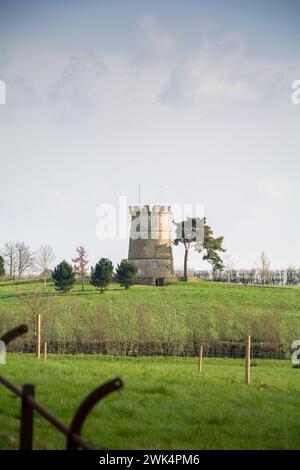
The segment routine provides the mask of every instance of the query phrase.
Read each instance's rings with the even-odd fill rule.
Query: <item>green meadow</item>
[[[0,366],[3,375],[20,386],[25,383],[35,383],[36,400],[68,424],[83,398],[98,385],[119,376],[125,384],[123,389],[108,396],[95,407],[85,423],[82,436],[97,449],[300,449],[300,369],[293,369],[290,361],[261,360],[257,362],[257,367],[251,369],[252,381],[250,385],[244,384],[244,364],[242,360],[232,359],[204,359],[202,376],[197,375],[197,359],[155,358],[122,358],[103,356],[49,356],[46,361],[37,359],[31,355],[7,354],[7,364]],[[20,399],[0,385],[0,448],[13,449],[18,447],[18,435],[20,424]],[[34,440],[34,449],[64,449],[66,438],[35,413]]]

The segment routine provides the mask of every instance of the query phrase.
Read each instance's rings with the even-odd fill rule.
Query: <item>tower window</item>
[[[153,260],[152,262],[151,260],[151,269],[154,270],[158,269],[159,265],[158,261],[157,260]]]

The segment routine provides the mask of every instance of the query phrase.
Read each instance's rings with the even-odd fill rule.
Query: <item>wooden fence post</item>
[[[198,374],[201,374],[202,372],[202,367],[203,351],[203,346],[201,343],[199,350],[198,367]]]
[[[27,402],[23,396],[22,400],[21,415],[21,420],[20,443],[20,450],[32,450],[33,426],[33,409]],[[22,391],[24,395],[30,396],[34,398],[34,386],[30,384],[26,384],[22,387]]]
[[[43,359],[46,359],[47,357],[47,341],[44,341],[43,350]]]
[[[250,376],[250,372],[251,354],[251,336],[249,336],[247,337],[246,346],[246,352],[245,371],[245,380],[246,384],[250,384],[250,380],[251,380]]]
[[[41,314],[37,314],[36,317],[36,356],[39,360],[40,357],[41,345]]]

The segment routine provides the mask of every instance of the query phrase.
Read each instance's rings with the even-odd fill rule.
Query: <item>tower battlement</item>
[[[172,213],[172,209],[171,205],[167,205],[149,204],[143,205],[135,204],[137,205],[133,205],[129,206],[129,214],[132,215],[136,215],[139,213],[153,213],[151,212],[158,213],[167,213],[171,215]]]

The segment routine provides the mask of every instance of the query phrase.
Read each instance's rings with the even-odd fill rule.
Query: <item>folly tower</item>
[[[165,205],[136,205],[129,207],[129,212],[131,216],[131,224],[128,259],[136,264],[138,271],[137,276],[140,283],[155,284],[160,283],[162,279],[167,279],[173,276],[172,228],[171,215],[171,206]]]

